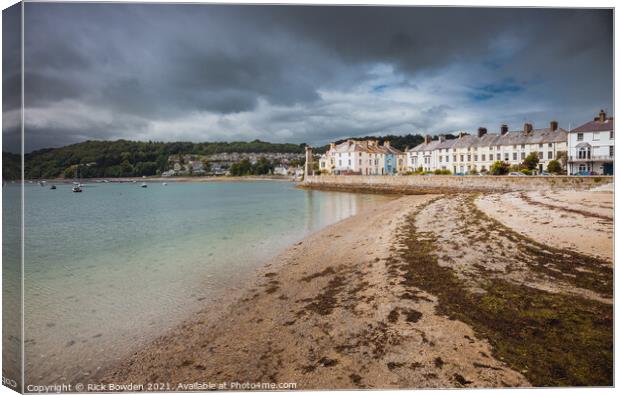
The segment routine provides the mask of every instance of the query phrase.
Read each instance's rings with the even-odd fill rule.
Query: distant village
[[[207,175],[218,176],[231,175],[231,170],[235,164],[239,164],[243,161],[248,161],[251,165],[255,165],[262,159],[268,161],[272,167],[270,173],[274,175],[300,177],[303,175],[303,167],[304,155],[300,153],[241,153],[233,152],[231,153],[220,153],[209,155],[194,155],[190,154],[180,155],[171,155],[168,160],[169,164],[169,169],[161,174],[165,177],[182,176],[202,176]]]

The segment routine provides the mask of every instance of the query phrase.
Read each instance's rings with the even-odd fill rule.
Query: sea
[[[144,189],[139,183],[86,183],[82,193],[72,193],[70,184],[58,183],[53,191],[49,185],[27,184],[24,188],[24,331],[26,383],[45,385],[79,381],[86,382],[156,337],[170,330],[197,311],[214,304],[222,294],[243,288],[253,277],[257,268],[310,233],[375,206],[388,199],[384,196],[296,189],[294,183],[279,181],[233,182],[149,182]],[[18,228],[19,216],[5,211],[20,207],[12,203],[3,213],[4,240],[13,240],[11,245],[4,244],[5,250],[18,244],[5,233]],[[3,188],[4,201],[19,202],[20,188],[19,184],[9,184]],[[17,292],[17,285],[4,292]],[[5,270],[10,279],[19,278]],[[16,299],[5,293],[5,298]]]

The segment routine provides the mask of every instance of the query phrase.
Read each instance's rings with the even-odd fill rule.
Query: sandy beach
[[[613,194],[609,192],[558,192],[540,193],[421,195],[404,196],[318,231],[279,255],[260,270],[256,282],[231,303],[216,309],[206,309],[108,371],[99,380],[103,383],[166,383],[168,390],[191,389],[191,383],[295,383],[297,389],[508,387],[612,384],[612,266]]]

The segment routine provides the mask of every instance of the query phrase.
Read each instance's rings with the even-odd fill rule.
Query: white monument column
[[[304,178],[308,177],[306,176],[314,175],[313,166],[313,161],[312,148],[306,145],[305,150],[305,165]]]

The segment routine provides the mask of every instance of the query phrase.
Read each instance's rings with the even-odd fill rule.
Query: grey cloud
[[[607,10],[472,8],[242,6],[138,4],[74,4],[26,3],[26,106],[39,109],[39,118],[27,127],[32,131],[29,147],[56,146],[86,138],[134,138],[150,133],[149,124],[176,125],[174,129],[155,128],[153,138],[226,139],[226,124],[230,138],[256,138],[314,143],[348,135],[364,135],[395,128],[429,129],[477,127],[479,123],[522,122],[523,118],[543,123],[552,115],[565,122],[589,119],[594,107],[611,106],[612,52],[612,12]],[[60,103],[78,103],[100,115],[90,120],[82,114],[69,115],[80,120],[64,123],[54,112]],[[511,80],[511,96],[491,92],[477,103],[475,91],[488,86],[491,90]],[[222,118],[210,124],[187,125],[183,121],[200,113]],[[372,96],[372,81],[383,87],[376,92],[384,97],[381,101]],[[370,93],[358,102],[353,94],[363,87]],[[349,99],[328,98],[324,93],[341,93]],[[392,73],[375,71],[380,65],[391,67]],[[429,79],[436,81],[433,87],[424,83]],[[45,117],[55,119],[46,126]]]

